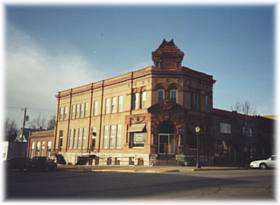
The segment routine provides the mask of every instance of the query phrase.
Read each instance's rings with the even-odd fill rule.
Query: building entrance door
[[[163,155],[170,155],[175,154],[175,139],[174,134],[166,133],[161,133],[159,134],[158,135],[158,154]]]

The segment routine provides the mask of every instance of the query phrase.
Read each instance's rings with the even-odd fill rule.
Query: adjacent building
[[[50,158],[53,150],[54,150],[54,146],[53,148],[54,142],[54,138],[55,140],[54,134],[54,130],[46,130],[44,131],[40,131],[32,132],[29,138],[28,145],[28,150],[29,150],[28,154],[28,158],[39,157],[46,157]]]
[[[205,164],[224,163],[239,163],[250,158],[268,155],[272,153],[273,121],[257,116],[247,116],[236,113],[213,108],[213,86],[216,82],[211,75],[197,71],[182,65],[184,54],[173,42],[164,40],[161,44],[152,54],[154,65],[108,79],[61,91],[57,93],[57,116],[53,142],[51,146],[55,154],[63,156],[67,163],[75,165],[80,157],[94,157],[94,164],[105,165],[152,165],[161,164],[163,161],[180,165],[186,161],[195,161],[197,146],[199,146],[200,159]],[[30,141],[33,155],[37,143],[34,136],[34,141]],[[196,126],[200,126],[200,133],[195,132]]]

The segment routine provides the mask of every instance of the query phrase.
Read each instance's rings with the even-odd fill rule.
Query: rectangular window
[[[41,156],[45,156],[45,141],[43,141],[42,144],[41,152]]]
[[[135,95],[136,99],[135,100],[135,108],[136,110],[139,109],[140,105],[140,95],[141,94],[137,93]]]
[[[67,119],[68,119],[68,107],[65,107],[64,114],[64,118]]]
[[[61,150],[63,145],[63,130],[60,130],[59,132],[59,136],[58,149]]]
[[[35,147],[35,142],[32,142],[32,148],[34,151]]]
[[[122,146],[122,126],[123,125],[119,124],[117,126],[117,148],[121,148]]]
[[[83,144],[82,142],[83,146],[82,144],[83,149],[86,149],[87,147],[87,138],[85,130],[85,128],[82,128],[82,132]]]
[[[209,97],[207,94],[205,97],[205,111],[209,111],[210,106],[209,105]]]
[[[143,93],[142,91],[141,100],[141,108],[145,108],[146,106],[147,94],[145,90]]]
[[[82,139],[81,134],[81,128],[78,128],[77,138],[79,138],[77,140],[79,141],[77,142],[78,144],[77,146],[80,150],[81,146]]]
[[[221,121],[220,126],[220,133],[225,134],[231,134],[231,124],[227,123],[222,123]]]
[[[50,157],[51,153],[52,143],[52,141],[48,141],[47,146],[47,157]]]
[[[193,110],[198,111],[200,110],[200,101],[199,94],[195,93],[192,93],[192,106]]]
[[[131,132],[132,138],[132,143],[133,147],[144,147],[146,135],[146,133],[136,132],[132,133]]]
[[[248,132],[249,130],[248,135],[250,137],[252,137],[252,128],[249,128]]]
[[[110,109],[111,105],[110,102],[110,98],[107,98],[105,101],[106,104],[105,111],[106,114],[110,113]]]
[[[96,132],[96,128],[94,127],[92,127],[91,132],[90,138],[91,137],[92,137],[92,141],[90,147],[91,145],[91,150],[94,150],[95,149],[96,141],[96,134],[97,136]]]
[[[253,136],[253,132],[251,127],[249,127],[243,126],[242,129],[242,133],[244,136],[251,137]]]
[[[73,147],[75,150],[77,145],[76,140],[76,129],[73,129]]]
[[[73,147],[73,142],[72,129],[70,129],[69,132],[69,149],[72,149]]]
[[[97,116],[98,114],[98,109],[99,111],[98,107],[99,109],[98,105],[99,107],[98,102],[99,101],[94,101],[94,116]]]
[[[63,120],[64,111],[64,107],[62,107],[60,108],[60,112],[59,119],[62,120]]]
[[[163,102],[165,98],[165,94],[164,89],[158,89],[157,92],[157,102],[159,103]]]
[[[80,107],[81,112],[80,116],[83,117],[84,117],[84,110],[85,112],[84,108],[84,104],[81,104],[81,109]]]
[[[76,107],[77,111],[76,114],[77,112],[76,117],[79,118],[80,118],[80,104],[77,104]]]
[[[40,154],[41,144],[42,143],[38,141],[36,147],[36,156],[39,156]]]
[[[72,105],[72,114],[71,118],[74,119],[75,119],[76,107],[76,105]]]
[[[177,90],[175,89],[171,89],[170,92],[170,100],[174,102],[176,102],[177,98]]]
[[[123,112],[123,96],[118,96],[118,112]]]
[[[115,143],[116,129],[116,125],[112,125],[111,127],[110,138],[110,148],[115,148]]]
[[[35,146],[35,142],[32,142],[31,156],[32,159],[34,156]]]
[[[112,110],[111,108],[112,112],[112,113],[116,113],[117,111],[117,97],[113,97],[112,100]]]
[[[103,137],[104,141],[103,148],[106,149],[108,148],[108,141],[109,127],[107,124],[105,127],[104,125],[104,136]]]
[[[131,104],[131,109],[134,110],[136,109],[136,95],[134,92],[132,95],[131,101],[132,99]]]
[[[89,108],[88,103],[84,103],[84,113],[83,117],[87,117],[88,115],[88,106]]]

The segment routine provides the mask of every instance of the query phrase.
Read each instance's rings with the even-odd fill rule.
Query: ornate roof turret
[[[153,52],[152,53],[152,58],[154,62],[154,64],[157,68],[168,69],[177,69],[181,67],[181,63],[183,59],[184,55],[184,53],[179,49],[178,49],[173,40],[173,39],[170,41],[169,42],[164,39],[160,46]]]

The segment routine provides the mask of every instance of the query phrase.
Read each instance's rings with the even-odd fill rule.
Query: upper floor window
[[[221,121],[220,126],[220,133],[225,134],[231,134],[231,124],[227,123],[222,123]]]
[[[146,91],[143,91],[141,94],[141,102],[140,105],[141,103],[140,107],[142,108],[145,108],[146,107],[147,95]]]
[[[140,105],[140,93],[136,93],[135,104],[136,104],[135,109],[139,109]]]
[[[76,117],[79,118],[80,118],[80,114],[81,112],[80,108],[80,104],[77,104],[76,107],[77,111],[76,114],[77,112]]]
[[[72,114],[71,115],[73,120],[75,117],[76,109],[76,105],[72,105]]]
[[[123,101],[123,96],[118,96],[118,112],[122,112],[123,110],[124,103],[123,105],[124,102]]]
[[[253,136],[253,132],[251,127],[249,127],[243,126],[242,129],[242,134],[246,136],[251,137]]]
[[[106,114],[110,113],[110,106],[111,108],[110,102],[110,98],[107,98],[105,101],[106,104],[105,111]]]
[[[117,111],[117,97],[113,97],[112,100],[112,104],[111,111],[112,113],[116,113]]]
[[[80,108],[81,114],[80,113],[81,117],[84,117],[84,104],[81,104]]]
[[[171,101],[176,102],[177,100],[177,90],[175,89],[170,89],[170,96],[169,96]]]
[[[133,93],[132,96],[132,102],[131,106],[132,110],[136,110],[139,109],[140,105],[140,94],[138,93]]]
[[[206,95],[205,98],[205,111],[209,111],[210,109],[210,99],[208,95]]]
[[[67,119],[68,117],[67,118],[68,114],[68,107],[65,107],[64,110],[64,115],[63,119]]]
[[[64,114],[64,107],[61,107],[60,110],[60,115],[59,116],[60,120],[63,120]]]
[[[161,88],[157,90],[157,102],[159,103],[164,101],[165,97],[165,90]]]
[[[192,96],[192,109],[198,111],[200,110],[200,97],[198,93],[192,93],[191,98]]]
[[[88,107],[89,103],[85,102],[87,103],[84,103],[84,117],[88,116],[87,115],[88,109],[89,105]]]
[[[94,116],[98,115],[98,108],[99,104],[98,101],[94,101]]]

